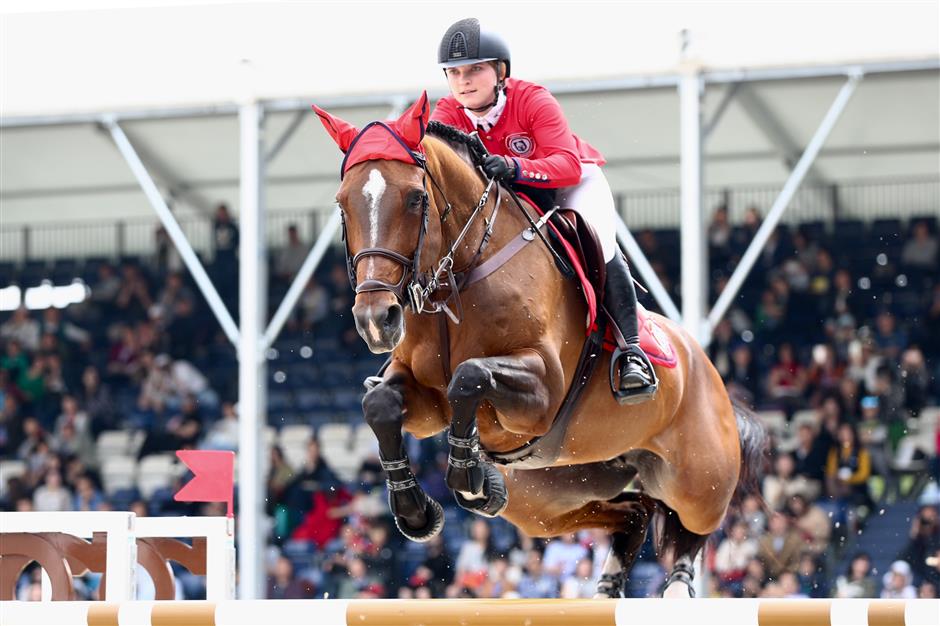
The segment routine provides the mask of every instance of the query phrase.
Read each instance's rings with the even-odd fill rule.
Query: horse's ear
[[[312,106],[326,130],[337,144],[342,152],[346,153],[352,141],[357,135],[359,131],[356,127],[343,120],[328,113],[315,105]]]
[[[427,126],[430,114],[428,98],[426,90],[412,106],[401,115],[395,124],[400,135],[408,146],[413,150],[417,149],[424,136]]]

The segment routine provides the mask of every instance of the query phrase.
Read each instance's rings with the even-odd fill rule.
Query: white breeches
[[[618,248],[616,240],[617,218],[614,200],[607,179],[598,165],[591,163],[582,163],[581,181],[576,185],[558,189],[556,203],[563,209],[574,210],[590,224],[598,234],[602,248],[605,263],[612,259]]]

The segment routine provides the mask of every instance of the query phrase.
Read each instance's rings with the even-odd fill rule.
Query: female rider
[[[439,47],[438,62],[445,72],[451,94],[438,102],[430,118],[467,132],[477,131],[489,153],[483,165],[485,174],[525,193],[542,206],[558,205],[575,211],[593,226],[600,239],[606,265],[605,305],[627,344],[618,364],[619,381],[611,381],[620,391],[616,396],[621,403],[633,404],[645,401],[656,393],[657,381],[652,366],[639,345],[635,290],[629,268],[616,243],[615,206],[609,186],[600,168],[605,161],[598,151],[572,133],[558,103],[548,90],[538,85],[510,77],[510,53],[507,45],[498,35],[481,27],[477,18],[457,21],[444,34]]]

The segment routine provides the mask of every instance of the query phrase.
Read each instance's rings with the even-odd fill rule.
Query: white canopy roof
[[[811,72],[823,64],[909,61],[932,70],[866,76],[827,143],[813,172],[818,179],[832,180],[938,174],[940,167],[940,7],[937,2],[843,3],[637,3],[599,4],[248,3],[234,5],[139,2],[147,8],[9,13],[13,9],[53,5],[106,7],[117,2],[33,2],[5,4],[0,29],[0,103],[4,126],[0,133],[0,196],[4,224],[152,216],[149,207],[109,136],[91,123],[21,127],[34,116],[209,105],[223,113],[216,115],[121,122],[156,176],[183,193],[175,208],[183,213],[222,199],[237,207],[238,127],[232,103],[247,97],[284,98],[267,117],[266,136],[269,148],[309,103],[333,103],[332,109],[357,124],[386,117],[392,107],[378,94],[417,94],[426,87],[442,94],[442,78],[434,62],[439,35],[452,21],[474,14],[498,26],[514,48],[513,68],[516,75],[554,85],[573,129],[608,156],[607,174],[617,192],[678,186],[678,96],[668,77],[677,71],[679,29],[687,26],[693,32],[691,55],[728,80],[780,65]],[[805,146],[845,78],[821,70],[830,77],[748,83],[735,93],[706,145],[705,178],[707,185],[778,184],[787,176],[786,153]],[[310,113],[268,168],[267,201],[271,210],[328,207],[338,183],[338,152]],[[721,107],[730,86],[714,84],[706,92],[705,120]],[[663,89],[609,90],[619,80],[625,85],[664,84]]]
[[[3,4],[0,28],[0,107],[4,116],[228,102],[248,96],[269,98],[410,91],[443,86],[435,61],[439,37],[452,22],[473,15],[505,36],[513,51],[513,66],[518,75],[537,82],[673,72],[679,58],[679,31],[689,29],[693,41],[690,52],[710,68],[745,68],[931,57],[940,54],[940,3],[930,1],[850,2],[827,0],[812,3],[777,1],[733,2],[449,2],[248,2],[240,3],[125,0],[9,0]]]

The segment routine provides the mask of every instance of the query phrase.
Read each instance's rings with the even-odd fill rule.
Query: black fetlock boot
[[[615,350],[611,358],[610,383],[613,394],[620,404],[637,404],[651,399],[657,391],[658,381],[654,369],[647,356],[640,347],[636,306],[636,296],[632,277],[626,261],[618,250],[612,260],[606,263],[605,307],[624,340],[625,348]]]

